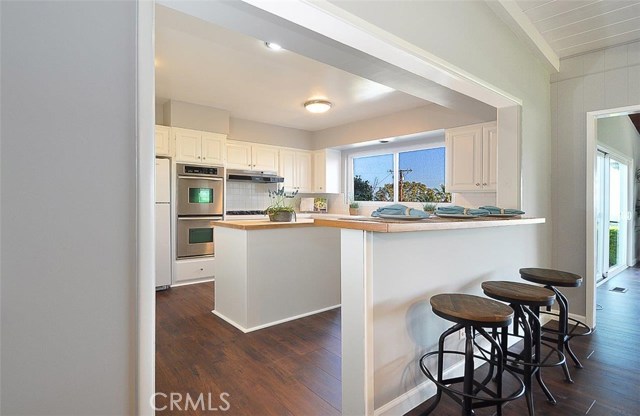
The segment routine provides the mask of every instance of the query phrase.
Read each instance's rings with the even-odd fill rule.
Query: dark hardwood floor
[[[170,393],[180,393],[185,398],[188,392],[194,401],[200,393],[204,393],[206,403],[211,392],[213,406],[222,408],[225,404],[218,399],[221,393],[228,393],[229,411],[215,413],[235,415],[339,415],[341,407],[341,355],[340,310],[336,309],[247,334],[243,333],[212,314],[214,286],[213,282],[179,287],[156,293],[156,391],[168,395],[157,397],[156,408],[168,407],[163,411],[157,411],[159,415],[192,415],[203,414],[202,407],[196,411],[170,410]],[[185,400],[177,401],[182,410],[185,406]]]
[[[340,415],[341,401],[341,380],[340,309],[334,310],[247,334],[241,332],[213,315],[213,283],[206,283],[175,288],[157,294],[156,390],[169,396],[172,392],[195,397],[201,393],[211,393],[215,405],[220,393],[228,393],[229,411],[213,413],[239,415]],[[545,369],[542,375],[559,403],[549,404],[538,386],[534,390],[536,415],[636,416],[640,413],[640,269],[632,267],[598,288],[597,303],[603,307],[597,314],[598,328],[592,336],[575,338],[571,344],[586,368],[580,370],[570,367],[575,384],[565,384],[560,368]],[[460,415],[460,408],[445,396],[433,416]],[[527,414],[524,399],[519,399],[504,406],[503,416],[521,416]],[[168,410],[169,400],[160,398],[155,404],[159,407],[167,406],[167,410],[156,412],[160,415],[192,415],[208,413],[201,411]],[[493,409],[477,409],[477,416],[494,415]],[[607,290],[616,286],[628,288],[627,293],[617,293]],[[417,416],[427,404],[423,404],[408,414]]]

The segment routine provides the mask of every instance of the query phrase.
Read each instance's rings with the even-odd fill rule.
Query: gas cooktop
[[[226,215],[265,215],[265,214],[264,210],[236,210],[232,211],[226,211]]]

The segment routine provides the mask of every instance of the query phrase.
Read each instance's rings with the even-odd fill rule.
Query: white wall
[[[169,100],[164,105],[163,120],[165,125],[170,126],[224,134],[228,134],[229,130],[229,112],[225,110],[201,105],[173,100]]]
[[[313,132],[313,144],[315,149],[321,149],[342,146],[362,142],[401,136],[467,125],[496,120],[496,113],[489,121],[475,116],[455,111],[433,104],[425,106],[346,124],[335,127]]]
[[[134,415],[136,352],[135,304],[136,288],[135,214],[136,152],[135,91],[136,45],[136,2],[1,2],[1,160],[1,339],[1,413],[5,415]]]
[[[640,42],[633,43],[561,60],[561,71],[552,77],[551,94],[553,157],[552,165],[553,235],[553,267],[586,276],[586,112],[640,104]],[[586,294],[584,285],[579,288],[567,290],[573,314],[585,315]]]
[[[606,146],[631,159],[636,159],[637,162],[640,162],[640,135],[628,115],[609,117],[597,119],[597,142]]]
[[[235,118],[230,118],[230,124],[229,139],[245,141],[271,145],[311,150],[312,148],[312,133],[308,131],[248,120]]]

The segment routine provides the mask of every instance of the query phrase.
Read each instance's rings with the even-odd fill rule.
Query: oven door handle
[[[178,175],[178,178],[181,179],[195,179],[199,180],[216,181],[221,181],[224,179],[220,178],[212,178],[196,176],[188,176]]]
[[[178,217],[178,220],[209,220],[220,221],[224,219],[221,217]]]

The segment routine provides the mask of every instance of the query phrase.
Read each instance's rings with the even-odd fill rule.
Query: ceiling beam
[[[486,0],[486,2],[493,11],[515,32],[517,36],[523,40],[545,65],[551,71],[558,72],[560,68],[560,60],[558,56],[552,48],[543,37],[528,17],[513,0]]]

